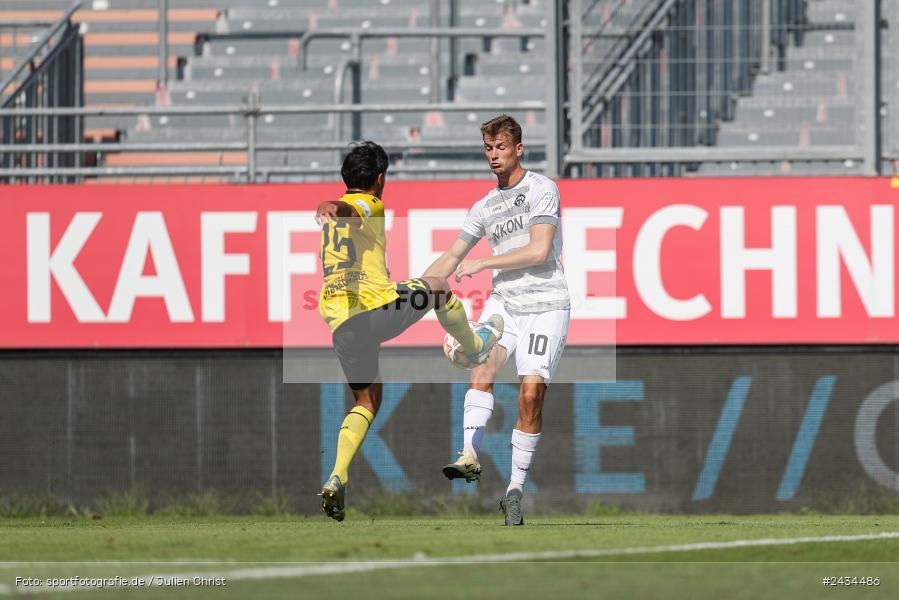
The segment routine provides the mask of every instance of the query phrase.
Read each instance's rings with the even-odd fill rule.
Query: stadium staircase
[[[805,148],[849,143],[856,138],[858,74],[853,69],[856,44],[855,32],[847,29],[827,29],[831,26],[848,26],[856,20],[854,3],[835,0],[812,0],[806,5],[810,30],[804,33],[801,46],[789,47],[780,70],[756,75],[751,95],[738,97],[733,120],[721,122],[717,144],[733,146],[759,145]],[[727,174],[756,175],[785,174],[806,175],[860,174],[861,164],[847,159],[841,163],[808,161],[791,162],[704,164],[697,173],[704,175]],[[883,49],[890,54],[896,52],[889,44],[883,44]],[[892,87],[894,99],[896,86],[894,81]]]
[[[859,122],[857,56],[857,2],[841,0],[772,0],[771,44],[774,52],[769,70],[762,68],[759,23],[760,3],[737,0],[727,4],[692,0],[611,0],[590,4],[584,23],[601,32],[585,45],[583,100],[585,143],[594,148],[682,147],[771,148],[771,161],[719,163],[683,163],[675,165],[598,165],[585,171],[589,175],[808,175],[859,174],[862,166],[858,161],[777,160],[777,150],[858,144]],[[882,87],[885,99],[882,137],[887,140],[886,151],[895,155],[899,146],[899,111],[891,110],[899,99],[899,73],[896,62],[898,1],[882,1]],[[716,54],[701,54],[705,38]],[[695,33],[699,26],[706,26],[704,39]],[[885,163],[886,172],[899,166]]]

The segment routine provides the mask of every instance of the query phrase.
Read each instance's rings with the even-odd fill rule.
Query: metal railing
[[[40,108],[0,109],[0,118],[78,118],[112,116],[240,116],[246,121],[245,140],[237,142],[117,143],[87,144],[78,142],[49,144],[37,143],[0,145],[0,154],[51,152],[73,156],[71,167],[32,164],[0,168],[0,180],[35,182],[42,178],[80,180],[89,177],[116,177],[224,176],[236,181],[253,183],[270,181],[276,175],[286,176],[294,175],[333,176],[339,172],[339,163],[314,167],[294,165],[259,165],[259,153],[312,150],[321,151],[345,150],[353,140],[325,142],[259,142],[257,129],[260,117],[267,115],[286,115],[371,112],[378,113],[423,112],[434,110],[453,112],[517,110],[543,110],[543,102],[496,103],[380,104],[324,104],[263,106],[252,93],[244,105],[147,107],[95,109],[77,108]],[[246,164],[199,166],[81,166],[78,156],[112,153],[147,151],[173,153],[199,151],[233,151],[246,153]],[[382,144],[391,153],[399,152],[402,158],[413,157],[422,150],[460,151],[475,154],[480,152],[481,144],[479,138],[466,142],[386,142]],[[486,169],[480,160],[463,164],[443,165],[438,169],[424,165],[391,165],[391,173],[485,173]],[[534,162],[529,165],[539,171],[546,167],[545,162]],[[534,140],[528,145],[541,147],[545,142]],[[102,162],[102,155],[95,162]]]
[[[83,118],[78,115],[64,115],[57,111],[65,107],[81,107],[83,103],[83,42],[77,25],[70,19],[82,3],[76,2],[55,25],[46,31],[32,49],[0,85],[0,96],[16,82],[16,88],[0,103],[0,143],[9,150],[0,153],[0,167],[4,171],[24,171],[35,168],[44,168],[52,170],[75,168],[81,165],[78,155],[46,149],[52,144],[77,143],[83,139]],[[70,178],[58,174],[49,176],[47,182],[69,182]],[[32,71],[20,82],[20,77],[29,67]],[[31,114],[28,109],[47,111],[43,114]],[[21,150],[26,145],[33,150]]]
[[[166,89],[168,85],[168,10],[169,4],[168,0],[158,0],[158,14],[159,20],[158,24],[159,44],[158,50],[159,62],[159,71],[157,84],[160,89]]]
[[[530,38],[543,38],[545,34],[545,29],[527,28],[510,29],[492,28],[432,27],[422,27],[420,28],[374,28],[361,30],[349,28],[337,28],[304,32],[300,38],[300,52],[302,69],[306,69],[309,44],[316,39],[334,38],[351,40],[351,53],[356,57],[361,51],[362,43],[365,39],[376,38],[480,38],[484,39],[501,38],[520,38],[526,40]],[[436,59],[432,56],[432,61]]]
[[[0,20],[0,35],[9,38],[9,44],[0,47],[0,59],[6,60],[0,60],[0,82],[6,81],[9,72],[19,67],[21,63],[17,61],[24,54],[28,53],[39,36],[34,32],[42,32],[56,23],[55,21],[16,19],[18,20]],[[4,62],[11,66],[4,66]]]
[[[36,69],[36,63],[44,52],[49,52],[53,47],[52,41],[60,32],[72,25],[71,19],[75,12],[80,9],[82,2],[78,0],[68,9],[58,21],[52,22],[29,20],[3,23],[4,28],[16,29],[21,28],[35,28],[48,27],[32,46],[30,50],[17,64],[7,76],[0,81],[0,99],[7,93],[7,89],[15,83],[20,84],[20,78],[25,71],[30,68],[32,72]],[[15,45],[17,36],[13,34],[13,41]]]

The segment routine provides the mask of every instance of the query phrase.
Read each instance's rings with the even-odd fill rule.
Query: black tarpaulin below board
[[[746,349],[624,352],[618,355],[616,381],[581,380],[550,385],[545,402],[543,434],[530,473],[526,497],[532,511],[580,510],[597,501],[648,511],[749,513],[794,510],[801,508],[875,510],[899,498],[899,354],[884,351]],[[227,497],[254,499],[281,496],[303,513],[317,510],[316,495],[333,457],[337,429],[351,397],[347,386],[331,383],[283,384],[279,351],[73,352],[6,353],[0,360],[0,498],[49,493],[72,502],[87,502],[110,493],[140,487],[155,506],[189,494],[213,490]],[[383,411],[351,470],[351,490],[356,498],[415,490],[418,497],[494,503],[509,482],[510,436],[517,412],[516,385],[504,384],[495,387],[495,409],[482,450],[483,476],[479,485],[445,481],[440,469],[461,447],[461,421],[465,384],[434,384],[387,381]],[[583,357],[590,349],[571,349]]]

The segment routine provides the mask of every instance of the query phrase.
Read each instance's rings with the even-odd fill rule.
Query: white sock
[[[534,455],[540,438],[541,433],[526,433],[514,428],[511,436],[512,454],[511,480],[507,490],[507,495],[511,492],[523,493],[523,487]]]
[[[463,438],[464,444],[463,453],[477,458],[480,444],[485,434],[487,424],[493,412],[494,400],[493,394],[470,388],[466,393],[464,402],[463,423]]]

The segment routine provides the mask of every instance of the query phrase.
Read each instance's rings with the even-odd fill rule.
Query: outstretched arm
[[[549,256],[555,233],[555,225],[542,223],[530,226],[530,240],[528,244],[516,250],[502,255],[479,259],[461,261],[455,271],[456,281],[460,282],[463,277],[469,277],[486,269],[496,269],[503,270],[524,268],[545,263]]]
[[[324,223],[329,222],[338,218],[344,218],[359,217],[358,212],[346,202],[339,201],[326,201],[319,204],[316,211],[315,221],[320,225]]]
[[[461,238],[456,238],[448,249],[426,269],[422,277],[437,277],[445,279],[451,275],[473,246]]]

